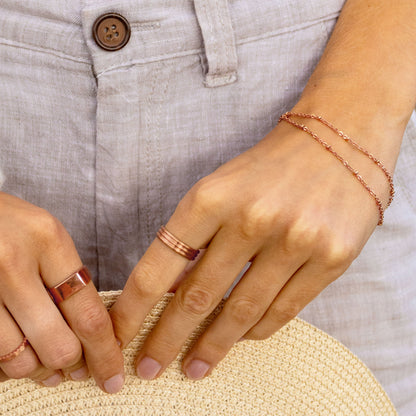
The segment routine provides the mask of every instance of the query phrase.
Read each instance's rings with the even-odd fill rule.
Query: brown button
[[[97,44],[102,48],[109,51],[115,51],[124,47],[129,41],[131,31],[129,23],[122,15],[115,13],[108,13],[98,17],[94,23],[92,33],[93,31],[93,36]]]

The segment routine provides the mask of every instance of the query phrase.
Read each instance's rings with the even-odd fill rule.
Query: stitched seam
[[[169,53],[155,56],[150,58],[144,59],[137,59],[126,62],[121,64],[117,64],[109,67],[104,70],[105,71],[98,72],[96,76],[97,78],[109,72],[142,64],[153,63],[164,60],[173,58],[172,59],[199,54],[203,52],[203,48],[198,48],[200,49],[195,49],[177,53],[173,54]]]
[[[64,59],[79,63],[86,64],[91,66],[92,65],[90,61],[77,58],[70,55],[67,55],[56,50],[47,48],[37,47],[29,44],[17,42],[12,43],[6,40],[7,39],[0,38],[0,45],[4,45],[9,46],[20,49],[24,49],[51,55]]]
[[[224,62],[225,60],[225,68],[229,69],[230,61],[230,53],[229,49],[233,46],[228,44],[230,34],[226,27],[223,17],[223,13],[220,12],[218,0],[216,0],[216,13],[219,18],[220,24],[222,28],[222,37],[224,41],[223,46],[224,53],[225,57]],[[226,0],[223,0],[223,9],[224,13],[227,13],[228,20],[229,18],[230,20],[229,11],[225,9],[228,7]],[[221,73],[224,71],[220,71]]]
[[[316,25],[320,25],[325,22],[336,18],[339,16],[339,12],[337,12],[318,20],[313,20],[301,23],[291,26],[282,28],[272,31],[250,37],[240,39],[237,43],[238,45],[248,43],[259,40],[264,39],[282,34],[294,32],[311,27]]]
[[[203,53],[204,48],[199,48],[172,54],[173,53],[168,53],[154,56],[149,58],[132,60],[124,63],[111,66],[100,72],[96,76],[98,77],[106,73],[111,71],[129,67],[138,64],[143,64],[160,61],[160,60],[171,59],[187,56]],[[286,33],[288,33],[303,29],[320,24],[322,21],[331,20],[340,13],[336,13],[336,14],[325,17],[325,20],[320,20],[310,21],[294,26],[264,33],[260,35],[240,39],[235,45],[241,45],[253,42]]]
[[[213,77],[211,76],[207,76],[206,80],[204,81],[204,85],[208,87],[212,87],[223,86],[233,83],[238,80],[237,79],[237,74],[235,73],[230,75],[224,76]]]
[[[220,37],[223,38],[224,30],[221,31],[223,32],[217,35],[219,36],[215,36],[215,44],[217,48],[216,53],[217,51],[217,57],[216,74],[221,74],[223,65],[221,65],[223,60],[223,55],[227,56],[226,48],[225,44],[221,45]],[[224,29],[223,24],[221,17],[221,13],[219,11],[219,5],[218,0],[215,0],[215,9],[213,12],[213,17],[215,24],[216,29],[218,25],[218,21],[219,21],[222,28],[223,29]],[[219,48],[220,52],[218,54],[218,50]]]
[[[103,256],[101,255],[100,242],[100,231],[99,220],[100,220],[98,204],[99,202],[97,197],[98,191],[97,169],[98,147],[98,131],[97,126],[98,122],[98,102],[97,98],[93,101],[95,102],[94,123],[94,201],[95,217],[94,221],[95,229],[95,243],[96,265],[97,274],[96,278],[97,284],[97,290],[100,290],[101,274],[101,270],[106,268],[101,265]],[[98,84],[94,83],[94,89],[95,97],[99,96],[98,95]]]
[[[281,34],[293,32],[333,19],[339,16],[339,12],[335,12],[317,20],[311,20],[297,25],[285,27],[274,31],[266,32],[260,35],[239,39],[236,43],[236,45],[241,45]],[[74,56],[65,54],[53,48],[45,48],[27,43],[16,42],[12,43],[8,40],[4,38],[0,38],[0,44],[18,48],[22,48],[44,53],[48,53],[63,59],[67,59],[75,62],[87,64],[91,66],[93,64],[88,60],[80,59]],[[182,53],[174,54],[169,54],[169,53],[156,56],[148,59],[131,61],[127,63],[113,66],[98,74],[110,71],[117,68],[127,67],[136,64],[154,62],[165,59],[196,54],[200,53],[204,50],[200,47],[199,49],[189,50]]]
[[[161,26],[160,21],[150,21],[148,22],[142,22],[130,23],[131,29],[133,29],[137,31],[141,31],[150,30],[160,29]]]
[[[159,79],[159,75],[162,70],[163,62],[153,71],[154,75],[152,80],[151,89],[146,101],[147,102],[146,111],[146,130],[148,134],[145,141],[145,147],[144,151],[146,156],[145,160],[146,182],[146,205],[145,209],[146,215],[146,220],[145,225],[146,229],[145,233],[148,245],[152,241],[153,237],[150,227],[151,220],[150,205],[150,196],[149,196],[151,185],[151,175],[149,175],[150,167],[152,163],[151,160],[151,144],[154,139],[153,135],[155,128],[155,126],[158,127],[158,123],[157,119],[158,115],[153,112],[152,104],[152,100],[154,96]],[[139,213],[140,216],[140,201],[138,201]]]
[[[161,116],[163,108],[163,104],[166,99],[168,89],[170,85],[170,80],[172,72],[170,71],[168,72],[169,76],[165,78],[165,85],[163,89],[159,103],[158,110],[157,125],[158,129],[155,135],[154,134],[156,148],[157,150],[156,154],[157,164],[157,171],[156,175],[157,181],[157,187],[159,195],[159,216],[161,222],[163,218],[163,212],[162,207],[165,196],[163,192],[162,181],[162,164],[160,148],[160,142],[161,138],[160,133],[161,129],[160,126]],[[168,66],[164,63],[164,69]],[[153,237],[154,239],[154,232]]]
[[[208,77],[211,79],[225,79],[231,77],[232,77],[238,73],[234,70],[235,71],[229,71],[225,73],[217,74],[207,74],[207,78]]]
[[[205,25],[209,31],[209,33],[206,40],[204,35],[204,31],[202,29],[202,34],[204,42],[205,48],[205,52],[207,56],[207,60],[208,70],[207,74],[217,71],[218,61],[218,51],[217,40],[213,32],[213,28],[209,19],[209,15],[208,14],[205,0],[202,0],[203,10]],[[212,48],[212,56],[209,52]],[[214,41],[210,41],[213,37]],[[210,59],[208,55],[211,55]]]
[[[81,28],[82,25],[74,22],[70,22],[66,20],[58,18],[53,18],[46,16],[40,16],[30,13],[23,12],[14,10],[14,9],[7,6],[2,5],[2,9],[6,11],[6,12],[10,12],[14,15],[13,18],[20,22],[24,20],[37,19],[41,17],[42,21],[42,24],[47,24],[52,25],[56,27],[63,24],[69,27],[74,27]],[[5,20],[4,16],[1,20]]]

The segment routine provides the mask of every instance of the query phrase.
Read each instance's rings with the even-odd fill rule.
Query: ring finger
[[[250,267],[233,290],[227,300],[221,313],[198,339],[183,361],[182,366],[186,375],[192,379],[199,379],[209,374],[224,357],[235,343],[260,320],[278,293],[284,286],[290,277],[306,259],[306,257],[292,258],[285,253],[279,251],[274,247],[267,249],[258,254]]]
[[[298,315],[299,312],[341,274],[341,272],[324,270],[322,264],[309,260],[296,272],[278,294],[260,321],[244,335],[249,339],[264,339],[269,337]]]
[[[14,269],[15,274],[12,285],[2,285],[1,292],[4,304],[23,334],[27,337],[40,362],[48,369],[57,371],[62,369],[69,373],[82,367],[83,363],[81,343],[64,319],[62,315],[50,297],[47,291],[35,265],[27,264]],[[10,276],[2,280],[10,282],[12,278]],[[25,375],[31,378],[33,376]]]

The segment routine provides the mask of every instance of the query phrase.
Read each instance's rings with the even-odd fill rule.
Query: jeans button
[[[92,31],[95,42],[103,49],[109,51],[117,51],[124,47],[129,41],[131,32],[130,25],[126,18],[117,13],[107,13],[98,17],[94,23]]]

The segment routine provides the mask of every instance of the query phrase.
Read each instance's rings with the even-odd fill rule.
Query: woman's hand
[[[64,374],[75,380],[87,379],[89,370],[101,388],[111,393],[120,389],[123,383],[123,357],[115,338],[110,318],[92,283],[59,304],[59,309],[51,299],[45,287],[51,287],[59,283],[83,265],[71,238],[60,222],[46,211],[16,197],[0,192],[0,356],[4,356],[14,350],[26,336],[29,342],[24,351],[10,361],[0,362],[0,380],[29,377],[46,386],[54,386],[59,384]]]
[[[281,123],[254,147],[227,163],[200,181],[187,193],[166,225],[167,229],[180,240],[195,248],[207,247],[206,252],[179,284],[173,298],[147,339],[137,358],[138,376],[149,379],[159,376],[177,355],[190,333],[215,308],[248,261],[253,262],[232,292],[221,312],[195,343],[183,362],[183,371],[193,380],[208,375],[239,338],[262,339],[269,337],[294,317],[329,284],[342,274],[359,253],[378,222],[379,214],[375,201],[350,172],[334,157],[308,135],[287,124]],[[117,337],[124,347],[134,337],[149,310],[172,285],[188,261],[156,238],[132,273],[120,297],[110,312]],[[388,183],[375,165],[325,128],[314,123],[313,129],[338,146],[341,152],[386,201],[388,196]]]
[[[190,378],[197,379],[209,374],[239,338],[261,339],[268,337],[284,325],[329,284],[343,273],[360,251],[376,226],[379,217],[376,203],[366,190],[342,164],[305,133],[285,124],[280,124],[258,144],[248,151],[227,163],[195,185],[182,200],[166,226],[173,235],[194,248],[208,246],[206,252],[180,283],[176,281],[177,291],[145,342],[137,358],[138,374],[145,378],[157,378],[177,355],[186,339],[197,325],[213,310],[248,261],[253,263],[233,290],[222,311],[194,344],[183,361],[183,369]],[[323,55],[307,84],[295,112],[316,112],[350,135],[382,161],[389,171],[393,170],[399,152],[401,139],[416,102],[416,8],[411,0],[396,2],[392,0],[347,0]],[[117,337],[126,345],[135,335],[149,310],[172,285],[188,261],[156,239],[134,269],[122,294],[110,312]],[[341,144],[339,153],[356,169],[384,202],[388,200],[388,187],[384,176],[366,157]],[[327,131],[312,123],[313,130],[327,139]],[[329,135],[329,143],[340,138]]]

